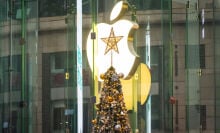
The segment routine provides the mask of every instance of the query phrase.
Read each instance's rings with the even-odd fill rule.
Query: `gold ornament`
[[[121,93],[118,97],[120,101],[123,99],[123,95]]]
[[[92,124],[96,124],[97,122],[97,120],[95,118],[93,121],[92,119]]]
[[[114,99],[110,96],[108,96],[108,102],[112,102],[113,100]]]
[[[100,78],[104,80],[105,78],[105,74],[101,74],[100,77]]]
[[[114,95],[115,94],[119,93],[118,90],[114,89],[113,90]]]

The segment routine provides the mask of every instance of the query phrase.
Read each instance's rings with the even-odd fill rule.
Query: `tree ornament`
[[[113,74],[111,78],[111,81],[114,82],[118,80],[119,78],[117,74]]]
[[[118,74],[119,78],[123,78],[124,76],[124,74],[122,73],[120,73]]]
[[[103,81],[105,79],[105,75],[103,74],[101,74],[100,77]]]
[[[121,125],[120,126],[119,124],[115,125],[115,129],[114,127],[115,131],[120,131],[121,129]]]
[[[91,121],[93,122],[91,123],[96,124],[97,122],[97,120],[95,119]]]
[[[120,84],[119,86],[118,84],[117,89],[121,91],[122,86]]]
[[[113,101],[113,98],[110,96],[108,96],[108,101],[111,102]]]

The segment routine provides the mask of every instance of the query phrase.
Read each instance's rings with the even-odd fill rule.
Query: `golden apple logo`
[[[96,38],[97,46],[93,46],[94,42],[94,38],[91,38],[92,30],[91,30],[87,39],[87,56],[89,63],[90,67],[93,68],[93,63],[98,72],[94,74],[99,78],[101,73],[102,74],[106,72],[108,68],[112,66],[114,67],[117,73],[123,73],[124,75],[124,79],[129,79],[135,72],[139,64],[139,57],[136,53],[133,47],[133,42],[132,35],[133,31],[139,27],[137,23],[128,20],[122,19],[120,19],[120,14],[124,11],[119,9],[123,9],[127,8],[127,4],[125,6],[123,1],[119,1],[114,7],[111,13],[110,19],[112,23],[113,24],[101,23],[97,24],[97,29]],[[91,52],[95,47],[95,53]]]
[[[95,37],[94,36],[93,30],[91,30],[87,39],[87,56],[91,69],[95,71],[95,76],[101,80],[100,77],[101,74],[105,73],[110,66],[114,67],[117,73],[123,73],[126,80],[121,80],[123,87],[124,96],[126,105],[128,110],[133,109],[133,103],[134,99],[133,92],[138,90],[132,90],[138,88],[133,88],[133,79],[139,80],[139,87],[141,94],[140,96],[141,104],[144,104],[147,99],[148,95],[150,91],[151,79],[151,75],[148,67],[146,64],[140,63],[139,59],[140,60],[133,47],[133,31],[139,28],[138,24],[134,22],[128,20],[122,19],[120,17],[128,7],[124,1],[119,1],[114,7],[110,15],[111,24],[101,23],[97,24],[97,29]],[[93,35],[93,37],[90,36]]]

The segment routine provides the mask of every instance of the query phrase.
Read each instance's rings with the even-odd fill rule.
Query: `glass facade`
[[[98,43],[97,38],[99,30],[97,25],[101,23],[113,24],[109,19],[112,8],[119,0],[35,0],[28,1],[22,0],[0,0],[0,123],[0,133],[87,133],[92,132],[92,121],[96,116],[97,109],[95,105],[99,102],[102,83],[96,75],[97,69],[95,65],[90,67],[86,51],[91,50],[93,59],[95,61]],[[122,80],[123,91],[128,111],[128,115],[132,131],[136,133],[183,133],[187,132],[198,133],[204,132],[209,133],[220,133],[220,105],[219,62],[218,58],[220,54],[219,40],[220,0],[128,0],[128,10],[122,18],[139,23],[139,27],[133,34],[132,46],[140,58],[140,63],[148,66],[151,74],[151,88],[149,96],[143,87],[145,76],[144,69],[139,66],[130,80]],[[87,49],[86,45],[89,38],[92,38],[92,49]]]

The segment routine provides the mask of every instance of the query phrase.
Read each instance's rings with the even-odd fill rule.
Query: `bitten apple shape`
[[[137,29],[139,27],[137,23],[128,20],[122,19],[120,19],[112,24],[102,23],[97,24],[97,29],[96,33],[95,38],[91,38],[92,30],[90,32],[87,39],[87,56],[89,63],[90,67],[93,68],[93,63],[98,72],[95,74],[100,78],[100,74],[104,73],[112,66],[114,67],[117,73],[123,73],[124,75],[124,79],[129,79],[135,72],[138,66],[140,61],[139,57],[136,53],[133,46],[133,31]],[[114,34],[114,38],[119,36],[121,37],[119,41],[118,40],[116,46],[118,51],[112,50],[106,52],[106,49],[108,45],[104,40],[103,42],[103,38],[113,38],[110,34],[113,30]],[[94,49],[95,53],[91,52]],[[93,43],[96,42],[98,43]],[[110,41],[109,44],[111,43]]]

